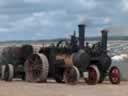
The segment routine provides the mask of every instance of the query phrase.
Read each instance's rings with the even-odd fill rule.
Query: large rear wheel
[[[98,67],[95,65],[89,65],[91,66],[87,67],[87,70],[86,68],[88,75],[86,78],[84,78],[87,84],[91,85],[95,85],[97,82],[98,84],[98,82],[100,78],[100,73]]]
[[[48,60],[46,56],[43,54],[33,54],[31,57],[26,60],[25,65],[25,72],[26,80],[30,82],[46,82],[48,74],[49,66]]]
[[[3,65],[2,74],[2,79],[6,81],[12,81],[12,80],[14,76],[14,68],[12,64],[6,64],[8,65]]]
[[[80,77],[80,74],[78,68],[74,66],[67,68],[66,69],[64,73],[64,79],[65,83],[71,84],[75,84],[79,81]]]
[[[1,80],[4,80],[5,72],[6,65],[2,65],[1,68]]]

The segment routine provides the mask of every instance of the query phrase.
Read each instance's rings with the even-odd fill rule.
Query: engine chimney
[[[79,26],[78,24],[79,30],[79,48],[82,49],[84,48],[85,35],[85,25],[84,24],[80,24]]]
[[[108,30],[103,30],[101,31],[102,37],[102,42],[101,40],[102,44],[101,42],[103,50],[107,50],[107,46],[108,36]]]

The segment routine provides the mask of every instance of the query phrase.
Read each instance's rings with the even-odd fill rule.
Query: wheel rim
[[[84,78],[86,83],[92,85],[96,84],[96,82],[97,84],[100,78],[100,73],[98,68],[97,65],[93,64],[88,67],[87,68],[85,72],[88,72],[88,77]]]
[[[95,82],[97,79],[97,74],[95,70],[91,67],[88,67],[87,70],[89,74],[89,77],[86,79],[90,82]]]
[[[2,65],[1,70],[1,79],[4,80],[5,72],[6,65]]]
[[[80,77],[80,75],[78,70],[74,65],[73,67],[66,69],[65,73],[64,74],[64,81],[67,83],[73,84],[77,83]]]
[[[9,72],[9,76],[8,81],[11,81],[13,79],[14,73],[14,68],[12,64],[8,64]]]
[[[119,75],[119,70],[116,68],[114,68],[111,70],[110,77],[113,82],[117,82],[118,81],[120,76]]]
[[[9,69],[8,65],[6,65],[5,70],[5,79],[8,79],[9,75]]]

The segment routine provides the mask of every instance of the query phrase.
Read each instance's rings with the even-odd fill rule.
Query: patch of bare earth
[[[87,85],[86,83],[82,82],[79,83],[75,85],[59,84],[52,81],[48,81],[48,83],[31,83],[20,81],[14,81],[10,82],[0,81],[0,96],[127,96],[128,94],[128,82],[121,82],[121,84],[119,85],[113,85],[108,82],[104,82],[103,84],[91,85]]]

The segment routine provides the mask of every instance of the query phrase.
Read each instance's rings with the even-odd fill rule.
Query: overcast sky
[[[0,40],[30,40],[45,39],[49,39],[63,37],[69,37],[75,29],[77,32],[77,26],[79,23],[83,23],[87,24],[86,35],[91,36],[95,36],[100,35],[100,30],[104,28],[111,30],[113,33],[111,34],[116,34],[120,35],[121,34],[125,35],[128,34],[128,30],[127,32],[128,26],[128,0],[0,0]]]

